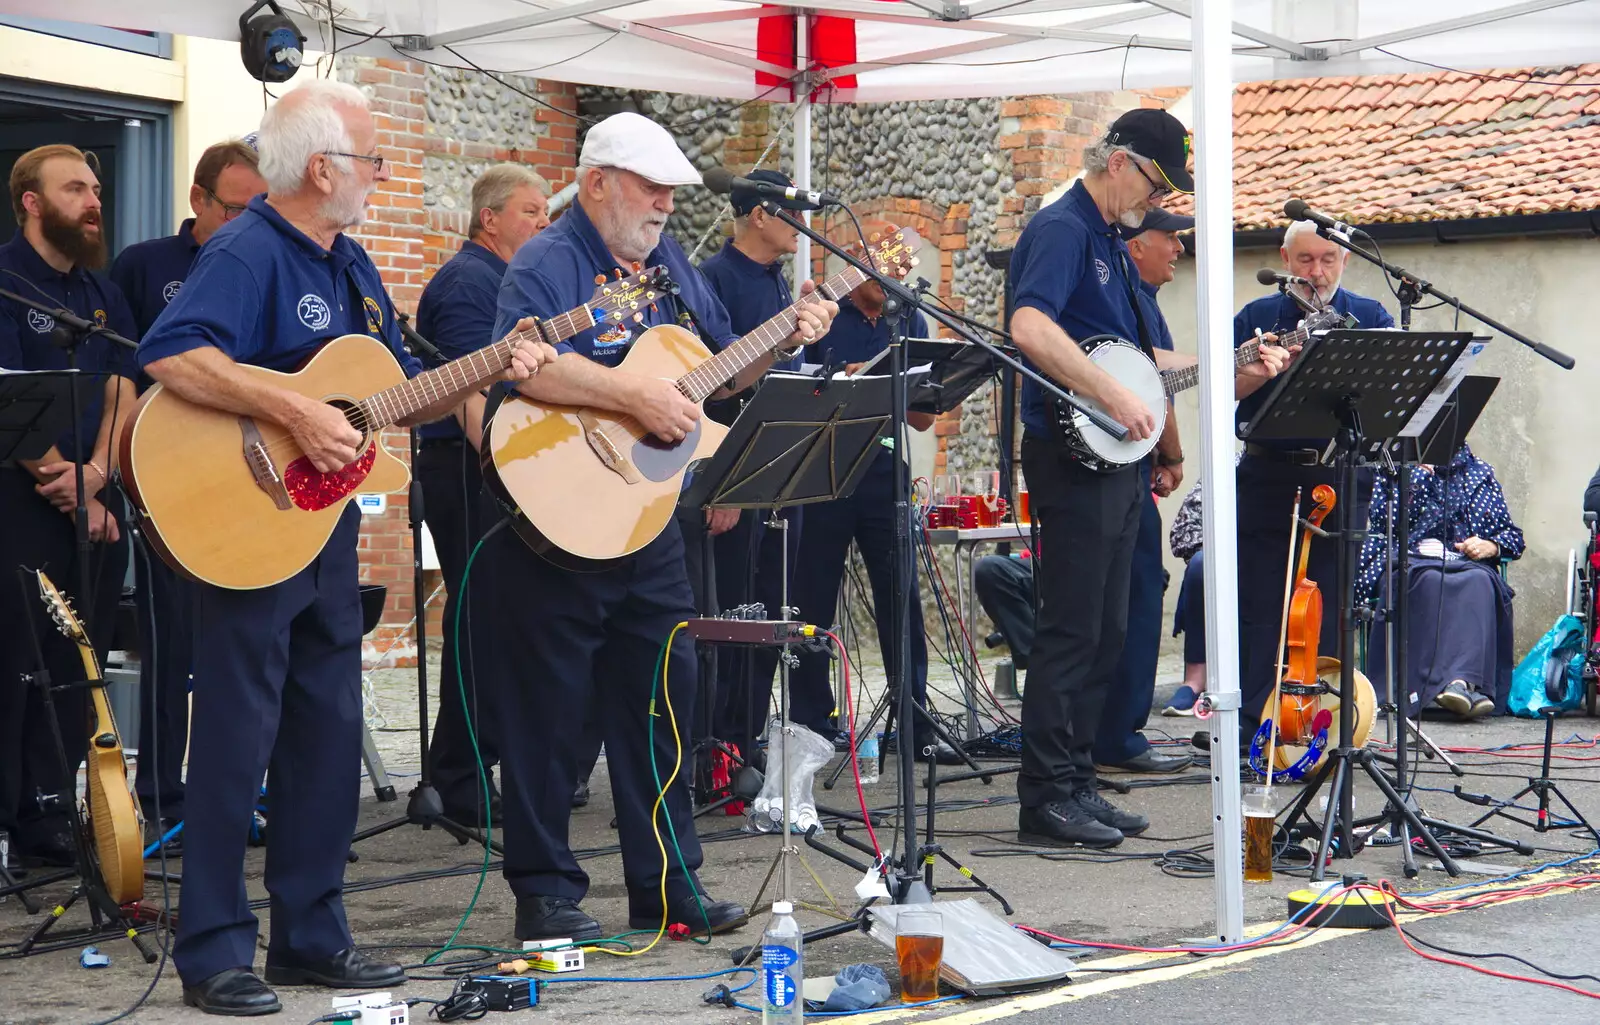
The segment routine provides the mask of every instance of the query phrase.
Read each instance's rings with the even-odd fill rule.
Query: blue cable
[[[701,981],[718,978],[740,972],[751,972],[751,979],[737,989],[729,992],[739,992],[754,984],[758,969],[750,966],[739,966],[728,969],[693,975],[616,977],[572,976],[561,976],[545,980],[544,985],[550,985],[560,983],[588,983],[611,982],[628,983]]]

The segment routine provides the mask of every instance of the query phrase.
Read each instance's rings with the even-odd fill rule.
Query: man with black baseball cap
[[[1023,759],[1019,778],[1019,841],[1045,845],[1111,847],[1149,827],[1146,817],[1115,808],[1097,793],[1093,747],[1126,637],[1132,563],[1146,481],[1135,464],[1107,470],[1085,464],[1063,441],[1044,389],[1025,379],[1022,396],[1022,459],[1035,520],[1040,528],[1039,609],[1022,715]],[[1009,328],[1031,367],[1098,405],[1137,442],[1155,431],[1155,416],[1133,392],[1091,361],[1079,342],[1106,333],[1130,340],[1152,352],[1153,336],[1138,303],[1138,277],[1116,225],[1142,230],[1146,215],[1174,192],[1193,190],[1186,168],[1188,131],[1163,110],[1143,109],[1125,113],[1084,154],[1084,175],[1060,200],[1033,216],[1013,249],[1011,271],[1015,295]]]

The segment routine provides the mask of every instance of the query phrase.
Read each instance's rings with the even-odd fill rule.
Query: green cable
[[[676,834],[657,763],[654,736],[655,720],[659,717],[655,710],[656,695],[661,682],[662,673],[670,654],[670,644],[677,629],[673,630],[663,644],[660,657],[656,663],[652,684],[649,707],[648,747],[653,779],[658,791],[662,796],[662,812],[666,822],[668,834],[682,870],[706,927],[706,937],[689,937],[694,942],[709,946],[711,940],[712,928],[697,885],[690,875]],[[663,872],[667,871],[668,866],[663,866]]]

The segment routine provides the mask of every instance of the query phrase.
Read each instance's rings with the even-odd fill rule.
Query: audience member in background
[[[1163,717],[1192,716],[1197,699],[1205,689],[1206,637],[1201,519],[1203,500],[1202,484],[1197,480],[1175,515],[1169,535],[1169,544],[1174,557],[1185,560],[1186,567],[1174,616],[1174,636],[1183,635],[1184,680],[1162,711]]]
[[[1600,469],[1598,469],[1587,485],[1585,492],[1583,504],[1584,511],[1600,514]]]
[[[1508,695],[1512,665],[1512,591],[1497,570],[1500,559],[1518,559],[1526,548],[1522,531],[1513,523],[1493,469],[1463,445],[1446,466],[1419,464],[1411,470],[1412,494],[1407,542],[1411,555],[1409,567],[1409,657],[1396,692],[1405,696],[1411,711],[1432,704],[1461,716],[1477,718],[1503,708]],[[1360,597],[1390,607],[1392,589],[1384,586],[1398,549],[1386,540],[1398,499],[1395,475],[1385,472],[1376,478],[1357,588]],[[1367,672],[1381,692],[1385,673],[1386,630],[1373,630]]]

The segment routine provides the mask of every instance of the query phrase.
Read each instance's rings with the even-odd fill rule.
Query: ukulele
[[[108,700],[98,660],[82,626],[71,607],[44,572],[36,571],[40,596],[60,632],[76,644],[90,688],[94,720],[87,756],[87,804],[95,857],[103,882],[112,900],[122,905],[142,898],[144,890],[142,821],[137,804],[129,788],[123,746]]]

